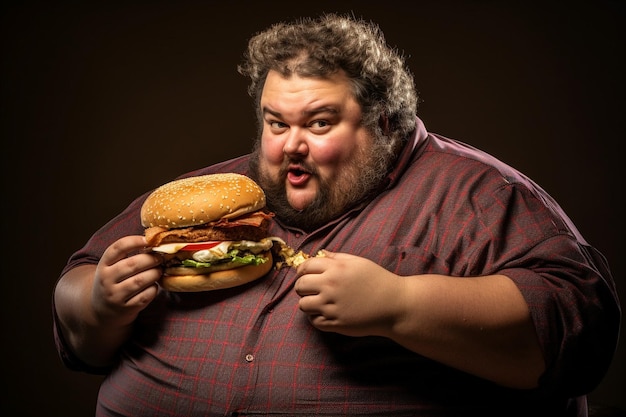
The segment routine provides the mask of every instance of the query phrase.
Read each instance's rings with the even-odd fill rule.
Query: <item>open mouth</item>
[[[303,186],[308,180],[312,175],[311,173],[298,166],[293,166],[288,169],[287,175],[287,179],[289,183],[293,186]]]
[[[298,177],[303,175],[307,174],[307,172],[299,168],[293,168],[295,169],[290,169],[289,172],[290,175]]]

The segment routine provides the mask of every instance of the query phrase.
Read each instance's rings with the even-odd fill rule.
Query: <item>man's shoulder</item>
[[[249,166],[250,154],[246,154],[240,156],[201,168],[188,172],[180,177],[187,177],[220,173],[237,173],[247,175],[249,170]]]

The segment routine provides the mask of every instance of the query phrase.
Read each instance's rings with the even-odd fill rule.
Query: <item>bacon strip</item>
[[[215,221],[201,226],[170,229],[158,226],[147,228],[144,233],[149,247],[154,247],[165,243],[184,242],[199,242],[215,240],[252,240],[257,241],[267,236],[268,220],[274,216],[273,213],[267,213],[260,211],[239,217],[235,219]]]
[[[268,213],[261,211],[257,211],[252,213],[251,213],[240,216],[234,219],[221,219],[217,221],[209,223],[208,222],[208,226],[225,228],[229,227],[244,226],[251,226],[260,227],[264,220],[269,220],[275,215],[272,213]]]

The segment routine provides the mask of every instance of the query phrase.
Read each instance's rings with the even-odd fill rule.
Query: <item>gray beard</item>
[[[397,155],[387,143],[380,143],[376,142],[366,150],[360,150],[356,158],[342,172],[340,177],[331,183],[326,182],[319,177],[313,167],[307,167],[320,181],[319,191],[312,203],[302,210],[295,210],[288,202],[285,183],[287,172],[286,168],[291,162],[303,164],[303,161],[285,161],[279,173],[278,178],[273,178],[260,167],[260,149],[257,144],[251,156],[250,164],[251,176],[265,191],[268,209],[275,213],[277,218],[286,225],[299,228],[306,231],[313,231],[346,212],[357,204],[372,198],[376,195],[392,167]]]

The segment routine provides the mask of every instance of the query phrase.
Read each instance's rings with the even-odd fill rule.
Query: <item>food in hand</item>
[[[269,221],[274,214],[265,209],[266,202],[263,190],[250,177],[233,173],[224,173],[184,178],[167,183],[154,190],[144,202],[141,211],[141,222],[145,228],[145,234],[149,248],[163,256],[164,275],[159,283],[166,289],[172,291],[190,292],[223,289],[248,283],[265,275],[273,265],[272,250],[273,240],[268,237]]]

